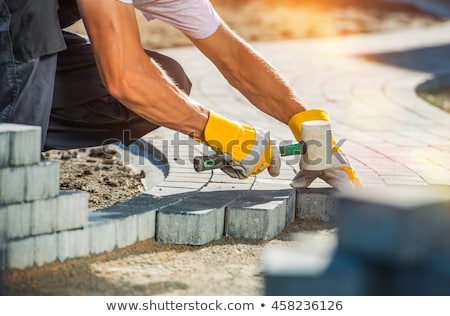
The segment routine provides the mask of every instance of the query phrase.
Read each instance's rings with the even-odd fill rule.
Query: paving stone
[[[115,246],[122,247],[127,246],[135,242],[137,239],[142,240],[154,237],[156,228],[156,211],[165,207],[175,204],[188,197],[191,193],[180,193],[179,195],[175,195],[164,197],[159,197],[148,194],[142,194],[125,202],[120,203],[88,214],[91,248],[91,253],[97,253],[105,251],[111,251]]]
[[[442,254],[429,258],[426,262],[413,266],[404,266],[392,269],[392,286],[393,295],[412,296],[450,296],[450,254]]]
[[[176,204],[158,211],[157,216],[156,238],[158,242],[168,243],[198,245],[203,245],[209,242],[223,237],[224,228],[225,206],[236,198],[241,193],[236,191],[202,191],[194,194],[190,197]]]
[[[75,192],[61,191],[57,199],[56,222],[56,231],[59,231],[75,229],[86,227],[88,224],[88,201],[89,197],[88,193],[82,192]]]
[[[157,228],[156,237],[158,242],[167,243],[195,245],[204,245],[214,240],[220,239],[223,235],[225,208],[204,210],[186,210],[181,206],[177,206],[170,209],[170,211],[157,212]]]
[[[89,224],[88,229],[89,233],[90,253],[95,254],[112,251],[116,247],[115,225],[114,221],[110,219],[102,219],[101,216],[96,217],[95,215],[89,217]]]
[[[447,188],[443,188],[416,186],[399,186],[386,189],[371,189],[363,192],[340,194],[338,198],[337,209],[338,214],[337,223],[339,230],[339,242],[342,248],[376,260],[398,264],[411,264],[420,262],[446,248],[450,249],[448,239],[448,233],[450,229],[450,195]]]
[[[327,240],[316,239],[306,244],[299,243],[296,247],[282,248],[269,248],[263,253],[262,260],[264,280],[264,295],[275,296],[311,296],[372,295],[378,291],[377,274],[372,266],[357,256],[352,256],[337,250],[334,243]]]
[[[147,212],[140,214],[136,215],[137,221],[137,239],[141,241],[151,239],[155,237],[156,231],[156,212]]]
[[[35,236],[37,235],[55,232],[56,228],[57,212],[58,202],[57,198],[50,198],[52,199],[38,200],[31,203],[31,235]]]
[[[225,227],[225,235],[236,238],[242,238],[260,240],[269,240],[281,233],[292,221],[295,210],[294,205],[290,200],[295,199],[295,192],[292,190],[252,190],[247,192],[227,206],[226,210]]]
[[[34,247],[34,243],[35,239],[31,237],[32,238],[27,238],[7,241],[6,260],[6,264],[7,268],[14,269],[12,268],[23,269],[34,265],[34,253],[35,255]]]
[[[2,206],[0,206],[0,218],[6,221],[5,230],[7,240],[11,239],[25,237],[31,235],[31,203],[25,203],[23,204],[17,204]]]
[[[0,152],[0,168],[6,167],[9,165],[10,147],[10,137],[9,132],[0,126],[0,148],[3,148]]]
[[[20,203],[25,200],[25,167],[9,167],[7,168],[0,168],[0,205],[9,204]]]
[[[134,215],[116,219],[114,222],[115,223],[116,245],[117,247],[122,248],[131,245],[138,240],[138,232],[137,217]]]
[[[3,130],[8,130],[10,135],[10,153],[9,166],[18,166],[38,163],[40,161],[41,143],[41,131],[40,127],[34,126],[14,124],[1,124],[0,128]]]
[[[52,198],[57,196],[59,192],[59,163],[55,162],[46,161],[31,165],[25,167],[25,201],[33,201],[35,200]]]
[[[57,242],[57,234],[44,234],[46,235],[41,235],[34,237],[34,261],[37,266],[41,266],[47,263],[54,262],[57,258],[57,249],[58,251]]]
[[[6,212],[1,212],[0,210],[0,296],[2,292],[1,276],[1,272],[5,269],[6,265],[6,227],[7,223],[6,216]]]
[[[57,256],[60,261],[63,262],[68,259],[88,256],[90,251],[89,234],[89,229],[75,229],[77,230],[72,230],[60,232],[57,235]]]
[[[296,218],[301,219],[314,219],[334,222],[336,214],[335,213],[336,200],[335,195],[336,191],[331,188],[307,188],[305,189],[297,189],[297,193],[296,202],[297,200]]]

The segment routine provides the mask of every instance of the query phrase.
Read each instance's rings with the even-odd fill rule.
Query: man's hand
[[[338,190],[342,191],[347,190],[352,190],[357,188],[361,185],[361,181],[352,167],[344,152],[336,146],[336,142],[332,136],[332,167],[328,169],[320,171],[301,170],[294,178],[291,184],[292,187],[297,188],[307,188],[316,178],[320,178]],[[316,120],[329,121],[328,114],[322,110],[310,110],[298,113],[291,118],[288,125],[296,138],[299,142],[301,139],[301,133],[302,125],[304,122]]]
[[[278,148],[272,145],[270,138],[270,133],[261,129],[237,123],[226,119],[211,111],[210,115],[204,131],[205,140],[208,145],[217,151],[224,154],[230,161],[230,165],[220,169],[233,178],[245,179],[252,175],[257,174],[267,169],[271,176],[278,176],[281,164],[281,160]]]

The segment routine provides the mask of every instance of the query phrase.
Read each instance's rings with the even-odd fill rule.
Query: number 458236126
[[[271,308],[275,310],[301,310],[305,311],[310,310],[343,310],[343,305],[342,301],[330,301],[332,300],[324,301],[306,301],[308,300],[300,301],[301,300],[293,301],[286,301],[283,300],[279,301],[274,301]]]

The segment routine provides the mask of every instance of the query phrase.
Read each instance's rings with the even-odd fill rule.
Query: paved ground
[[[450,39],[450,23],[427,29],[412,29],[389,33],[355,36],[340,39],[291,41],[272,43],[258,43],[254,45],[285,77],[301,95],[310,108],[319,107],[329,111],[332,121],[332,127],[337,138],[346,140],[342,147],[348,154],[366,186],[403,185],[450,185],[450,138],[449,133],[450,115],[420,99],[415,92],[416,86],[434,75],[450,72]],[[207,106],[229,117],[246,123],[263,127],[270,130],[274,138],[279,141],[293,139],[288,128],[254,108],[235,90],[228,85],[211,63],[192,47],[164,51],[169,55],[180,61],[193,81],[192,96]],[[148,137],[172,137],[170,131],[160,130]]]

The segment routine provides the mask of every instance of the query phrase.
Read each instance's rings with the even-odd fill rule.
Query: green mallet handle
[[[221,154],[215,154],[208,156],[198,156],[194,157],[193,163],[194,165],[194,169],[198,172],[216,169],[224,167],[228,165],[231,165],[229,160],[225,159],[225,155]],[[306,150],[306,144],[302,142],[297,143],[279,147],[281,157],[282,156],[287,156],[304,154]]]

